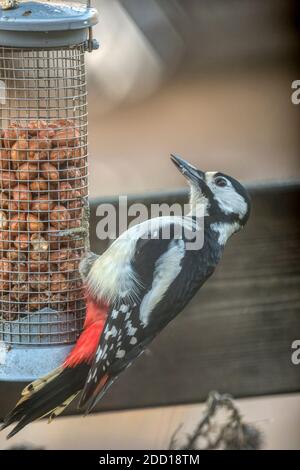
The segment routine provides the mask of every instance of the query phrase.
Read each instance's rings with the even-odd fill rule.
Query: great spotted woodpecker
[[[118,376],[139,356],[162,329],[181,312],[202,285],[214,271],[221,257],[228,238],[246,224],[250,213],[250,199],[246,190],[236,179],[219,172],[202,172],[180,158],[172,155],[172,161],[190,184],[190,210],[187,216],[158,217],[134,226],[124,233],[100,257],[90,252],[81,260],[80,269],[87,295],[87,313],[83,331],[76,345],[61,367],[26,387],[19,402],[6,418],[2,429],[17,421],[17,424],[7,437],[12,436],[33,420],[47,416],[51,419],[61,413],[81,391],[79,407],[89,413]],[[188,244],[202,231],[202,243],[194,249],[188,249]],[[197,209],[200,205],[203,209],[202,225],[199,220]]]

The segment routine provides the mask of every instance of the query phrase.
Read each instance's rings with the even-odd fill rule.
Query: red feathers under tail
[[[41,378],[28,385],[23,391],[21,398],[14,409],[8,414],[1,429],[3,429],[12,424],[17,422],[15,428],[9,433],[8,438],[13,436],[29,423],[39,418],[48,416],[50,421],[55,417],[62,413],[84,387],[98,344],[106,320],[107,310],[106,306],[100,306],[88,300],[86,318],[83,331],[73,349],[66,359],[63,365]]]

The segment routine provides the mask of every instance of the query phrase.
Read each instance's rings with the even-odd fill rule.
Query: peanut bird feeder
[[[30,380],[48,371],[62,361],[81,330],[85,309],[78,267],[79,261],[88,244],[87,155],[87,89],[85,63],[85,52],[97,48],[97,42],[92,39],[92,26],[97,23],[97,11],[88,5],[77,4],[26,2],[14,5],[11,1],[7,9],[0,10],[0,77],[1,99],[0,108],[1,130],[0,167],[0,380],[15,381],[25,381]]]

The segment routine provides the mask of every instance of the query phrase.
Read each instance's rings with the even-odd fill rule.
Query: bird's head
[[[232,177],[220,172],[203,172],[184,160],[177,156],[171,154],[171,159],[175,165],[185,177],[190,185],[191,191],[190,202],[193,210],[199,204],[204,205],[204,215],[212,217],[217,223],[230,224],[233,228],[233,232],[237,231],[245,225],[249,217],[251,205],[249,194],[242,184]]]

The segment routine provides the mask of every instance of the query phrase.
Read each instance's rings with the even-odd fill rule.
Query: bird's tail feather
[[[23,390],[21,398],[13,410],[7,415],[1,428],[1,431],[11,424],[17,422],[17,424],[7,436],[8,439],[13,436],[29,423],[37,419],[44,417],[49,416],[49,422],[54,418],[64,411],[64,410],[73,400],[82,388],[83,388],[89,368],[87,364],[82,364],[73,368],[68,367],[66,369],[62,366],[54,370],[47,375],[30,384]]]
[[[80,409],[84,409],[84,416],[88,415],[95,406],[97,402],[101,400],[107,391],[117,378],[118,377],[112,377],[105,375],[96,387],[89,396],[89,399],[85,394],[85,389],[81,395],[78,407]]]

